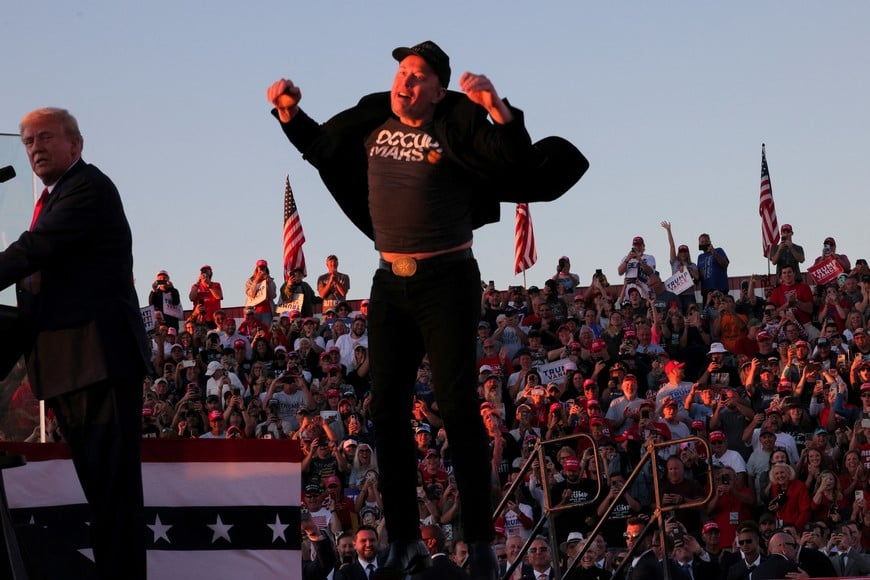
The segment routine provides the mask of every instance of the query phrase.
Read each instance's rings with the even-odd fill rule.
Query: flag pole
[[[771,282],[771,269],[770,250],[772,249],[772,245],[769,249],[765,257],[767,265],[767,283],[770,284]],[[762,158],[765,159],[765,143],[762,143]]]

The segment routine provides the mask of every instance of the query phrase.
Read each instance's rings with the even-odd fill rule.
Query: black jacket
[[[56,184],[31,231],[25,232],[0,255],[0,290],[17,282],[17,295],[23,331],[20,341],[14,346],[24,353],[34,394],[43,399],[70,392],[106,379],[143,376],[150,363],[150,354],[133,281],[131,233],[118,191],[110,179],[94,166],[79,159]]]
[[[581,152],[563,138],[549,137],[533,144],[524,126],[522,112],[512,108],[514,120],[502,125],[490,123],[485,110],[460,93],[448,91],[446,97],[438,104],[433,121],[433,134],[444,149],[443,155],[465,170],[474,185],[475,195],[472,225],[476,228],[499,220],[499,202],[522,202],[549,201],[562,195],[582,177],[590,165]],[[368,207],[367,156],[364,146],[365,138],[392,115],[389,92],[364,96],[357,105],[340,113],[321,125],[299,110],[288,123],[282,123],[282,128],[288,138],[310,163],[319,170],[322,180],[348,218],[369,238],[375,239]]]

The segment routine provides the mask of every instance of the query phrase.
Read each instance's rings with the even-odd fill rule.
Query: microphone
[[[0,168],[0,183],[5,182],[15,177],[16,173],[12,164],[4,167]]]

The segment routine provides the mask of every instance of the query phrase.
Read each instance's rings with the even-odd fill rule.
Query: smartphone
[[[856,500],[863,501],[864,497],[864,493],[863,490],[855,490],[854,494]]]
[[[181,366],[183,368],[188,368],[192,367],[196,365],[196,362],[192,360],[184,360],[186,361],[182,361]]]
[[[861,427],[866,429],[869,428],[870,428],[870,419],[866,418],[865,418],[861,420]]]

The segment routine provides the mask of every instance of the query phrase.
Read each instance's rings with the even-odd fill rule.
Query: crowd
[[[584,504],[557,515],[547,537],[537,537],[515,577],[538,578],[558,550],[564,567],[587,541],[595,542],[576,570],[577,577],[610,577],[654,506],[651,465],[646,465],[609,514],[605,508],[621,490],[650,439],[658,443],[694,436],[709,441],[709,448],[689,442],[659,447],[662,503],[676,505],[713,496],[699,509],[678,509],[669,525],[667,559],[651,534],[648,548],[678,568],[693,560],[729,579],[730,561],[765,559],[786,550],[817,551],[837,565],[836,573],[864,564],[870,546],[870,508],[864,499],[870,472],[870,341],[864,329],[870,309],[870,269],[862,258],[853,265],[828,237],[814,262],[834,258],[844,272],[827,284],[810,286],[805,249],[792,241],[793,228],[785,224],[770,256],[777,279],[751,275],[738,290],[729,290],[729,257],[706,233],[699,235],[697,259],[685,244],[676,246],[669,222],[662,222],[670,249],[667,264],[658,264],[639,235],[615,270],[625,279],[617,290],[600,268],[583,287],[567,256],[558,260],[555,274],[539,286],[499,288],[485,283],[477,336],[480,412],[491,441],[492,505],[496,504],[538,441],[544,442],[547,463],[528,475],[496,522],[495,551],[501,563],[512,562],[544,508],[545,487],[552,504]],[[370,385],[365,299],[355,311],[347,300],[351,282],[332,255],[314,290],[297,269],[280,287],[261,259],[246,283],[245,317],[239,322],[222,309],[223,290],[206,265],[186,296],[193,307],[185,317],[181,294],[164,270],[157,274],[149,300],[156,314],[151,350],[157,375],[145,379],[143,437],[290,438],[299,440],[303,450],[303,529],[311,540],[309,570],[377,562],[378,548],[386,545],[376,452],[368,410]],[[462,505],[451,471],[451,446],[439,415],[427,358],[419,361],[412,424],[417,444],[419,517],[426,541],[461,568],[467,556],[459,515]],[[574,433],[588,433],[598,444],[597,460],[588,443],[546,446],[546,441]],[[27,432],[34,402],[25,396],[15,398],[17,427]],[[601,517],[606,520],[598,536],[587,536]],[[681,273],[689,282],[677,288],[670,282]],[[598,493],[599,473],[606,487]]]

